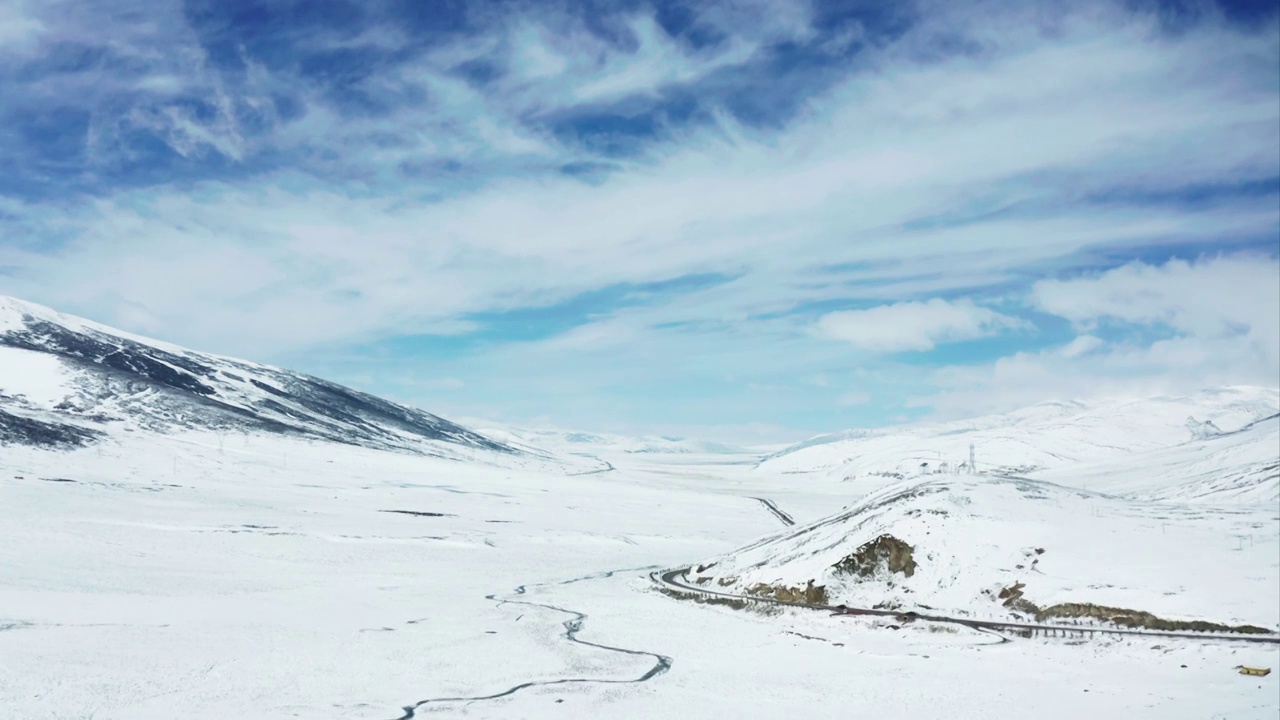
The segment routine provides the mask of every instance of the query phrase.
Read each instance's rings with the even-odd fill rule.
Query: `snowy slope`
[[[1280,529],[1273,506],[1223,509],[1127,499],[1034,480],[945,475],[893,484],[866,497],[841,513],[768,537],[730,553],[703,561],[700,577],[716,580],[714,587],[745,593],[758,584],[803,588],[809,581],[827,588],[831,604],[924,608],[985,618],[1009,618],[1014,614],[997,601],[999,590],[1023,582],[1027,599],[1043,607],[1059,603],[1086,603],[1151,612],[1163,618],[1280,627]],[[886,533],[911,546],[915,566],[912,575],[882,567],[866,578],[834,566]]]
[[[1023,582],[1026,599],[1041,607],[1062,603],[1082,603],[1150,612],[1163,618],[1278,627],[1280,617],[1280,535],[1280,415],[1273,410],[1274,389],[1230,388],[1184,398],[1043,405],[1007,415],[816,442],[766,460],[757,470],[801,467],[850,481],[823,485],[847,488],[852,504],[841,512],[767,538],[705,563],[704,581],[743,592],[762,584],[796,589],[810,582],[827,587],[832,602],[867,607],[884,603],[986,617],[1006,617],[1014,611],[995,601],[1001,589]],[[836,566],[886,534],[913,547],[915,574],[879,570],[871,577],[854,576]],[[972,474],[941,473],[919,448],[944,448],[955,454],[972,442],[998,465]]]
[[[1280,411],[1280,390],[1275,388],[1231,387],[1202,391],[1189,396],[1044,403],[1011,413],[967,420],[870,430],[858,430],[815,438],[764,459],[758,468],[762,473],[811,473],[836,479],[897,479],[935,472],[943,462],[952,472],[966,464],[973,444],[977,471],[1022,475],[1073,467],[1182,444],[1220,432],[1231,432]]]
[[[1097,463],[1091,463],[1039,473],[1035,477],[1137,499],[1203,503],[1258,504],[1274,506],[1280,501],[1280,415],[1273,415],[1231,432],[1199,438],[1177,446],[1123,456]]]
[[[306,375],[245,361],[196,352],[129,334],[15,299],[0,297],[0,443],[40,443],[71,446],[122,431],[170,432],[201,429],[223,432],[278,433],[378,448],[470,458],[478,452],[487,457],[524,455],[550,460],[531,450],[520,451],[442,418]]]

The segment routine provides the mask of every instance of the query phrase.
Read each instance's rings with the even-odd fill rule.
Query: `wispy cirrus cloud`
[[[353,5],[330,17],[301,16],[284,7],[250,22],[227,7],[140,2],[103,8],[64,3],[23,9],[33,28],[21,44],[4,43],[0,90],[16,101],[0,114],[0,161],[25,170],[0,183],[0,289],[203,347],[359,376],[349,356],[462,380],[477,404],[530,383],[541,390],[515,401],[531,417],[555,407],[571,422],[597,424],[610,402],[646,418],[674,412],[709,425],[728,414],[771,422],[848,423],[896,414],[892,400],[865,389],[870,373],[883,388],[928,380],[920,364],[959,364],[960,372],[1067,343],[1062,324],[1094,322],[1037,279],[1089,270],[1117,294],[1125,276],[1102,274],[1137,259],[1168,274],[1167,258],[1249,249],[1272,258],[1280,211],[1276,19],[1251,28],[1208,14],[1169,32],[1163,17],[1101,2],[1060,10],[999,3],[915,5],[891,17],[855,12],[842,19],[811,3],[555,8],[524,6],[415,19],[378,4]],[[820,373],[836,387],[772,396],[765,389]],[[881,357],[860,376],[847,370],[869,350]],[[430,404],[423,388],[375,387]],[[894,358],[901,351],[933,352],[929,360]],[[868,402],[842,407],[837,398],[865,396]]]
[[[36,17],[31,3],[14,1],[0,6],[0,48],[11,52],[24,49],[38,42],[40,37],[46,29],[43,23]]]

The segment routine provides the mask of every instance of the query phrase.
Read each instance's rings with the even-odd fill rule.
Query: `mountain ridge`
[[[1183,396],[1101,398],[1090,401],[1046,402],[1006,413],[968,419],[839,432],[812,438],[763,458],[757,467],[762,472],[863,474],[870,473],[913,473],[918,469],[935,470],[967,466],[970,444],[975,445],[977,468],[1020,474],[1069,466],[1179,445],[1212,436],[1228,435],[1280,412],[1280,388],[1241,386],[1203,389]]]
[[[72,447],[94,441],[116,425],[161,432],[179,429],[281,433],[369,447],[427,454],[449,454],[450,447],[513,456],[536,451],[519,449],[422,410],[402,405],[310,375],[245,360],[193,351],[165,342],[142,337],[15,298],[0,296],[0,371],[0,417],[0,442]]]

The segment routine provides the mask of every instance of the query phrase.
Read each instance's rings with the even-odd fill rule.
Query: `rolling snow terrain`
[[[757,583],[825,584],[834,602],[929,607],[974,617],[1012,616],[997,594],[1012,585],[1039,607],[1076,601],[1144,610],[1169,619],[1278,626],[1280,537],[1276,500],[1276,391],[1233,388],[1186,398],[1043,407],[965,424],[897,429],[817,443],[765,460],[698,443],[598,436],[585,440],[516,431],[486,433],[295,373],[166,346],[15,301],[3,302],[0,323],[0,718],[301,718],[757,718],[801,714],[807,718],[1274,718],[1280,710],[1277,676],[1241,677],[1235,665],[1280,668],[1277,646],[1163,638],[1013,639],[948,626],[840,616],[798,608],[712,605],[668,597],[649,580],[650,572],[702,563],[709,587],[747,592]],[[886,533],[914,546],[912,576],[877,568],[866,576],[832,575],[831,566]],[[983,474],[936,473],[937,457],[965,459],[972,440]]]
[[[766,538],[728,554],[700,561],[690,579],[725,592],[768,594],[819,586],[830,604],[943,611],[966,617],[1020,620],[1035,615],[1034,608],[1084,604],[1145,612],[1173,622],[1206,621],[1228,626],[1249,625],[1273,632],[1280,630],[1280,422],[1274,388],[1227,388],[1190,397],[1042,405],[1014,413],[955,423],[821,437],[764,459],[755,472],[807,478],[810,484],[847,486],[859,500],[838,513]],[[971,445],[981,449],[987,468],[936,459],[958,456]]]
[[[704,562],[705,572],[693,575],[717,580],[714,587],[745,592],[760,583],[780,587],[824,586],[829,604],[926,610],[965,617],[1022,621],[1033,614],[1001,605],[1001,590],[1016,586],[1038,607],[1078,603],[1143,611],[1174,622],[1204,620],[1230,626],[1251,625],[1272,632],[1280,631],[1280,530],[1274,504],[1226,508],[1140,501],[1038,481],[1011,478],[939,475],[926,480],[896,483],[864,498],[844,512]],[[839,567],[841,561],[888,535],[911,546],[913,568],[903,571],[870,563],[868,576]]]
[[[936,472],[945,463],[948,470],[967,471],[970,444],[974,445],[977,470],[1022,475],[1119,458],[1135,453],[1177,446],[1186,442],[1236,430],[1280,412],[1280,391],[1275,388],[1235,387],[1205,391],[1190,397],[1129,398],[1084,402],[1047,402],[1012,413],[944,423],[852,431],[817,437],[765,458],[759,468],[766,473],[805,473],[855,481],[871,476],[900,477]]]

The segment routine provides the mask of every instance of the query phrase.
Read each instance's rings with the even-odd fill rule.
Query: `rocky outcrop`
[[[1181,632],[1185,631],[1202,632],[1233,632],[1251,634],[1265,634],[1272,631],[1257,626],[1247,625],[1229,625],[1198,620],[1190,621],[1164,619],[1145,611],[1097,605],[1090,603],[1061,603],[1042,608],[1023,597],[1024,583],[1017,582],[999,591],[997,598],[1005,608],[1034,617],[1036,622],[1044,622],[1056,619],[1092,619],[1128,628]]]
[[[70,424],[36,419],[14,414],[0,408],[0,445],[26,445],[38,447],[61,449],[71,449],[87,445],[104,436],[101,431]]]
[[[815,586],[813,580],[809,580],[804,587],[775,586],[767,583],[758,583],[747,589],[747,593],[756,596],[772,598],[780,602],[813,605],[828,605],[828,597],[825,586]]]
[[[835,563],[832,567],[836,572],[865,578],[880,575],[900,573],[905,577],[913,576],[918,565],[913,556],[913,547],[889,534],[885,534],[859,547],[855,552]]]

